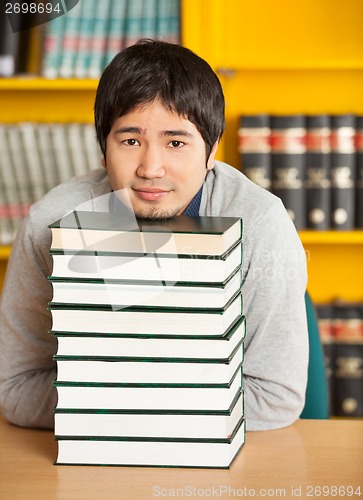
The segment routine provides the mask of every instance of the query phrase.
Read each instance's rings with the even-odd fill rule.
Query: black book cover
[[[337,305],[334,309],[334,323],[333,327],[334,331],[335,346],[333,370],[334,388],[333,415],[340,416],[363,416],[363,304]]]
[[[16,71],[18,49],[20,36],[17,30],[20,26],[21,20],[21,15],[15,16],[14,21],[15,25],[12,27],[5,9],[5,3],[0,2],[0,77],[10,77],[14,75]],[[13,32],[13,27],[15,28],[15,32]]]
[[[333,308],[332,304],[318,304],[316,307],[320,339],[323,350],[325,370],[328,389],[329,409],[329,415],[332,415],[332,402],[334,398],[334,387],[333,372],[334,350],[333,314]]]
[[[264,189],[270,190],[271,186],[271,139],[270,116],[266,114],[257,114],[253,115],[244,115],[240,117],[238,133],[238,149],[240,160],[240,169],[249,179]]]
[[[330,119],[329,115],[312,115],[306,117],[307,139],[306,172],[306,181],[305,179],[306,194],[307,228],[318,230],[326,230],[330,228],[330,216],[331,212],[330,205]]]
[[[333,115],[331,118],[331,145],[332,149],[331,158],[331,179],[332,185],[331,189],[332,195],[332,228],[340,230],[350,230],[354,228],[355,224],[355,147],[354,143],[355,135],[355,117],[351,114],[345,114],[341,115]]]
[[[356,119],[356,227],[363,230],[363,116],[357,116]]]
[[[305,187],[304,188],[306,155],[306,139],[305,116],[301,115],[294,115],[278,116],[274,115],[271,119],[272,131],[271,141],[272,147],[272,192],[276,195],[281,198],[286,209],[297,229],[301,229],[306,227]]]

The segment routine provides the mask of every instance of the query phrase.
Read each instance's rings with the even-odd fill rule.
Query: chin
[[[177,215],[182,210],[179,208],[161,208],[154,206],[153,207],[143,208],[134,208],[135,217],[139,219],[158,220],[165,220],[170,219]]]

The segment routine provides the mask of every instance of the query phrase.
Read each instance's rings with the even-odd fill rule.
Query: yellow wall
[[[265,112],[273,114],[304,113],[349,113],[363,114],[363,0],[357,0],[241,0],[183,0],[182,40],[185,45],[207,60],[220,76],[226,99],[226,131],[220,147],[218,157],[238,168],[237,138],[238,118],[241,114]],[[324,233],[304,232],[300,234],[307,253],[309,280],[308,287],[313,299],[320,303],[338,298],[348,300],[363,300],[363,231],[347,233]]]

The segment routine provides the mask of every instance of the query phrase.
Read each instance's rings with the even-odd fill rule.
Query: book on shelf
[[[17,60],[18,62],[20,35],[19,30],[21,26],[21,15],[12,16],[12,25],[5,11],[5,5],[0,5],[0,77],[12,77],[16,72]]]
[[[330,412],[331,416],[363,417],[363,304],[337,301],[330,304],[318,304],[317,309],[320,335],[324,351],[327,379],[329,388],[330,404]]]
[[[97,79],[100,75],[103,69],[106,57],[105,57],[108,40],[107,38],[108,30],[112,33],[113,31],[110,25],[110,20],[111,14],[110,10],[111,0],[103,0],[102,2],[98,1],[95,8],[94,13],[93,31],[91,39],[91,44],[90,51],[91,55],[88,67],[87,77]]]
[[[266,114],[256,114],[252,115],[243,115],[240,119],[238,131],[238,149],[240,160],[241,171],[251,180],[262,188],[269,190],[271,189],[271,137],[270,116]]]
[[[242,417],[229,437],[220,439],[188,438],[134,438],[130,437],[110,438],[105,437],[88,439],[81,437],[76,438],[58,437],[58,455],[56,464],[60,465],[69,464],[110,465],[141,466],[221,468],[229,468],[238,452],[244,443],[246,431],[244,418]]]
[[[125,45],[125,37],[126,25],[128,21],[127,16],[128,0],[110,0],[109,20],[106,37],[106,46],[104,55],[103,66],[105,66],[113,59],[115,55],[123,49]]]
[[[356,227],[363,230],[363,116],[356,116],[356,135],[355,139],[356,151]]]
[[[306,178],[305,182],[306,196],[306,204],[307,228],[318,230],[326,230],[330,228],[331,205],[330,204],[330,163],[331,157],[330,134],[330,115],[310,115],[306,117],[306,128],[307,132],[306,137],[307,142],[306,159]]]
[[[42,66],[41,72],[43,77],[53,79],[59,76],[59,71],[62,55],[63,32],[66,24],[66,16],[63,15],[51,20],[46,24],[43,46],[43,54],[41,66]]]
[[[290,217],[298,230],[306,227],[306,218],[305,195],[304,183],[305,179],[306,141],[306,134],[305,115],[273,115],[271,118],[271,144],[272,192],[281,199]]]
[[[91,48],[95,16],[95,12],[97,8],[97,3],[101,3],[97,0],[87,0],[82,2],[81,9],[79,27],[78,38],[75,58],[73,75],[77,78],[86,78],[88,74],[88,70],[92,53],[91,52]]]
[[[335,304],[334,309],[333,325],[334,345],[333,372],[333,384],[334,388],[333,411],[334,415],[341,416],[363,416],[363,304],[348,304],[341,305]]]
[[[238,149],[241,170],[255,183],[279,196],[283,202],[295,223],[296,229],[329,230],[350,230],[363,227],[363,171],[362,167],[363,149],[363,119],[361,115],[345,114],[286,115],[246,114],[239,117],[238,140]],[[268,173],[271,166],[272,172],[272,187],[269,187]],[[301,215],[295,220],[296,212]]]
[[[119,335],[107,333],[103,334],[92,332],[60,332],[51,330],[52,334],[56,337],[58,342],[57,355],[90,356],[125,356],[174,358],[178,357],[187,358],[206,358],[226,357],[245,339],[246,329],[245,316],[236,319],[236,320],[229,330],[222,336],[194,335],[188,336],[144,334],[140,335],[121,334]]]
[[[69,78],[74,77],[76,60],[82,13],[82,6],[88,2],[78,2],[72,10],[71,10],[64,14],[65,20],[64,27],[63,27],[61,51],[58,76],[64,78]]]
[[[331,115],[331,174],[332,178],[331,182],[332,210],[332,228],[337,229],[346,230],[353,229],[355,225],[355,131],[355,117],[351,114],[344,114],[340,115]]]
[[[235,427],[244,414],[243,390],[227,410],[220,410],[212,413],[200,411],[191,412],[157,413],[148,411],[116,410],[100,410],[93,412],[86,410],[78,410],[66,411],[56,408],[54,415],[54,430],[55,436],[83,436],[87,437],[102,436],[120,436],[141,437],[145,436],[152,437],[196,438],[209,439],[223,439],[231,435]]]

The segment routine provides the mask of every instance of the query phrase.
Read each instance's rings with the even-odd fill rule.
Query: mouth
[[[147,187],[143,188],[133,189],[133,190],[138,197],[143,200],[148,201],[153,201],[158,200],[162,198],[171,192],[167,190],[163,190],[159,188],[150,188]]]

